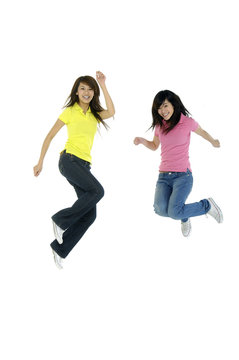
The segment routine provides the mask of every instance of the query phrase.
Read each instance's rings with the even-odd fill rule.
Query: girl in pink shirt
[[[198,202],[187,204],[185,202],[192,188],[193,180],[191,168],[189,160],[189,151],[190,137],[192,131],[201,136],[208,141],[215,147],[220,147],[219,141],[214,139],[204,130],[199,125],[195,120],[189,117],[189,113],[178,96],[169,90],[165,90],[159,92],[155,97],[153,102],[152,111],[153,120],[151,128],[155,130],[153,142],[137,136],[134,140],[135,145],[142,144],[152,150],[157,150],[161,143],[161,161],[159,171],[160,171],[156,187],[154,202],[154,209],[157,215],[169,217],[177,220],[181,220],[181,229],[184,236],[189,236],[191,232],[191,226],[190,217],[197,216],[208,213],[220,224],[223,220],[223,216],[221,210],[212,198],[204,199]]]

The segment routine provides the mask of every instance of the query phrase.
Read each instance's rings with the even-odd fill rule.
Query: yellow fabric
[[[89,108],[85,115],[80,106],[76,102],[74,105],[65,109],[58,118],[62,121],[67,125],[68,137],[65,147],[66,152],[74,155],[78,157],[91,163],[91,151],[93,144],[94,137],[97,130],[97,120]]]

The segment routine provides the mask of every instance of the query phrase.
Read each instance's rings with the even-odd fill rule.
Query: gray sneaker
[[[206,213],[210,215],[219,223],[222,223],[223,221],[223,215],[221,209],[219,207],[212,198],[208,198],[208,200],[211,206],[210,210]]]
[[[63,238],[62,238],[64,231],[65,230],[61,229],[52,219],[53,225],[53,229],[55,237],[59,244],[62,244],[63,242]]]
[[[56,265],[58,269],[63,269],[63,267],[62,263],[63,259],[52,249],[53,254],[54,256],[54,260]]]
[[[186,237],[190,236],[191,232],[191,224],[190,217],[186,222],[182,222],[181,220],[181,228],[183,236]]]

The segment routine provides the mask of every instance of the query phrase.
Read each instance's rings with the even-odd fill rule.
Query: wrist
[[[106,89],[106,84],[104,83],[99,83],[100,86],[102,90],[105,89]]]

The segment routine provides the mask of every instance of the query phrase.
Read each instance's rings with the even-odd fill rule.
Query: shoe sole
[[[59,239],[58,236],[55,226],[55,224],[52,220],[53,224],[53,228],[54,234],[56,239],[60,245],[63,244],[63,239]]]
[[[223,221],[223,215],[221,209],[219,207],[212,198],[208,198],[215,208],[217,210],[219,219],[217,219],[219,220],[215,219],[218,223],[222,223]]]
[[[52,248],[52,252],[54,257],[54,261],[57,268],[61,270],[62,268],[63,270],[63,266],[60,264],[59,263],[57,260],[56,256],[57,256],[53,249]]]
[[[190,232],[186,235],[183,234],[184,237],[189,237],[191,234],[191,229]]]
[[[192,230],[191,225],[191,221],[190,223],[190,229],[188,234],[187,235],[183,234],[182,228],[181,227],[182,235],[185,237],[189,237],[191,234]]]

